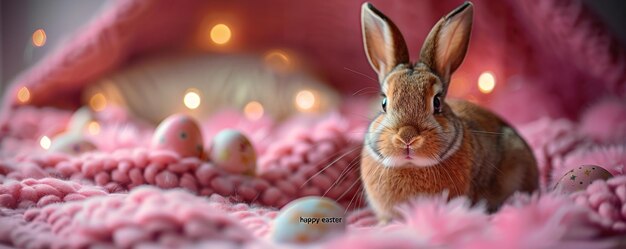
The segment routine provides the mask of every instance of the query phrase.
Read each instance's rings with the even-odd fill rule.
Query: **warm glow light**
[[[47,37],[45,31],[42,29],[38,29],[33,33],[32,38],[32,42],[35,47],[41,47],[45,45]]]
[[[193,110],[199,107],[201,103],[201,96],[200,98],[199,90],[194,88],[189,88],[186,92],[184,96],[183,101],[186,107]]]
[[[221,45],[226,44],[231,38],[231,31],[229,27],[227,25],[223,24],[217,24],[211,29],[210,34],[211,40],[215,43]]]
[[[87,128],[88,132],[93,135],[96,135],[100,133],[101,129],[101,127],[99,123],[95,121],[91,121],[88,125]]]
[[[248,119],[252,120],[256,120],[260,119],[263,115],[264,113],[264,109],[262,105],[258,102],[256,101],[252,101],[245,105],[244,110],[244,114]]]
[[[264,58],[266,64],[277,69],[283,70],[286,69],[290,66],[290,61],[289,57],[284,51],[278,50],[272,50],[267,53],[266,54]]]
[[[31,96],[30,93],[29,89],[26,87],[22,87],[18,90],[17,94],[17,98],[19,102],[23,103],[27,103],[30,99]]]
[[[496,82],[493,73],[489,72],[484,72],[479,76],[478,81],[478,85],[479,89],[482,93],[487,94],[491,93],[495,87]]]
[[[315,97],[313,93],[311,91],[307,90],[303,90],[299,92],[298,92],[296,96],[295,100],[297,107],[303,110],[308,110],[312,108],[315,104]]]
[[[51,145],[51,141],[49,137],[45,136],[42,136],[40,140],[40,145],[43,149],[47,150],[49,149]]]
[[[94,95],[93,95],[90,100],[90,105],[94,111],[101,111],[106,107],[107,103],[107,101],[105,97],[102,93],[98,93]]]

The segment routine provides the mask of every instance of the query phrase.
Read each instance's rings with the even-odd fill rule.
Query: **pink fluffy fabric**
[[[581,131],[588,135],[591,138],[597,141],[608,142],[616,142],[623,141],[626,136],[626,101],[615,97],[602,100],[587,109],[583,114],[581,122]]]
[[[509,121],[516,124],[527,123],[542,118],[559,118],[564,117],[565,113],[562,103],[549,92],[547,92],[542,86],[527,84],[533,80],[521,79],[518,77],[510,80],[509,85],[505,86],[500,92],[496,92],[495,95],[491,101],[490,106],[497,113]]]
[[[588,216],[588,211],[582,207],[573,205],[571,200],[564,196],[516,196],[498,212],[492,215],[487,214],[483,206],[476,206],[472,207],[470,201],[464,197],[456,198],[448,201],[445,193],[441,196],[419,198],[400,208],[404,220],[400,221],[379,229],[372,229],[355,232],[335,242],[339,245],[346,246],[357,244],[359,248],[380,248],[381,231],[390,238],[397,238],[396,242],[391,244],[401,248],[503,248],[511,246],[518,248],[605,248],[609,247],[611,242],[594,240],[598,235],[598,230]],[[359,241],[352,240],[358,236]]]
[[[448,201],[446,196],[421,197],[399,208],[404,218],[388,225],[379,225],[373,213],[366,207],[358,176],[358,159],[366,122],[352,112],[340,112],[320,117],[297,117],[278,124],[268,119],[250,122],[234,111],[225,111],[201,123],[206,145],[221,128],[234,127],[248,135],[259,153],[256,177],[229,174],[198,158],[183,158],[172,152],[151,150],[148,145],[154,128],[131,118],[121,110],[107,110],[98,114],[103,132],[91,137],[101,149],[76,156],[54,153],[42,153],[37,144],[39,136],[48,134],[44,127],[54,127],[51,123],[65,124],[69,118],[68,112],[51,109],[22,108],[14,118],[35,129],[36,133],[21,132],[21,126],[12,125],[4,130],[0,176],[0,241],[10,247],[23,248],[145,247],[158,248],[186,247],[251,248],[298,248],[298,245],[278,244],[270,240],[272,222],[282,206],[299,197],[323,195],[334,199],[347,208],[347,229],[345,233],[332,239],[317,242],[312,246],[324,248],[500,248],[513,244],[520,248],[616,248],[620,242],[614,237],[626,234],[626,177],[623,170],[626,143],[599,139],[580,124],[562,119],[545,118],[517,127],[535,153],[540,167],[541,191],[532,195],[515,195],[497,213],[488,214],[482,206],[471,206],[466,198],[461,197]],[[581,164],[599,164],[617,176],[609,180],[595,182],[584,191],[568,195],[558,195],[551,192],[554,180],[571,168]],[[609,127],[618,127],[621,119],[610,119]]]

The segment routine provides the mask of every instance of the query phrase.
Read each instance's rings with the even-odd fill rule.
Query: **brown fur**
[[[471,4],[462,5],[438,22],[429,35],[422,48],[420,62],[412,65],[405,57],[407,53],[401,34],[389,19],[366,2],[362,11],[364,42],[370,63],[379,75],[384,94],[387,98],[387,110],[376,117],[370,126],[361,157],[361,176],[369,202],[381,220],[387,220],[396,215],[395,206],[419,195],[440,193],[447,189],[450,197],[466,195],[476,202],[484,200],[491,211],[496,210],[506,198],[516,191],[533,192],[538,186],[538,172],[535,160],[528,146],[513,128],[493,113],[469,102],[452,100],[443,102],[451,75],[461,63],[467,49],[471,28],[472,8]],[[438,93],[442,96],[442,113],[434,113],[433,100]],[[424,164],[416,166],[415,161]],[[383,161],[391,165],[384,166]]]

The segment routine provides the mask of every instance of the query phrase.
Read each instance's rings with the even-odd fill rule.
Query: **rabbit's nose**
[[[418,132],[414,127],[410,126],[405,126],[400,128],[398,132],[394,138],[394,145],[401,147],[411,146],[418,138],[419,133]]]

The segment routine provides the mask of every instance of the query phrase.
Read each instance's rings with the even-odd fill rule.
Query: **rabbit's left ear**
[[[472,27],[473,11],[473,6],[471,2],[466,2],[458,7],[443,18],[435,25],[427,37],[422,47],[420,54],[420,61],[427,65],[433,70],[446,82],[450,79],[450,75],[459,67],[463,60],[467,50]]]
[[[409,63],[408,51],[404,39],[395,24],[388,18],[378,10],[370,3],[363,3],[362,8],[361,17],[363,38],[366,54],[371,66],[377,73],[380,81],[399,64]]]

